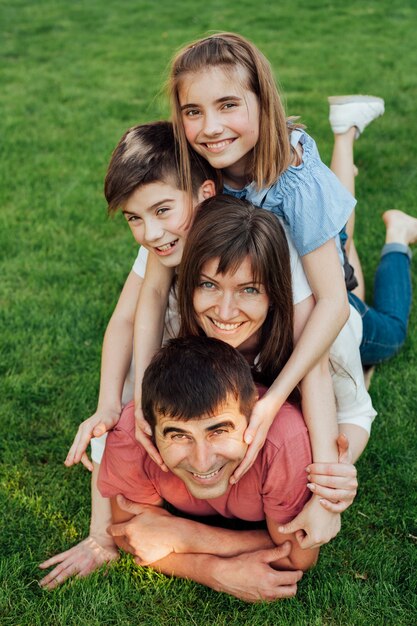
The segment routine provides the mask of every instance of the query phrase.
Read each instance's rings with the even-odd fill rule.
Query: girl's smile
[[[258,140],[259,134],[259,108],[257,96],[244,86],[247,82],[245,71],[239,67],[227,72],[219,67],[211,67],[204,73],[186,74],[182,80],[179,91],[179,98],[185,132],[187,139],[195,151],[202,155],[215,169],[222,169],[226,182],[233,185],[241,186],[245,185],[248,168],[251,162],[252,151]]]
[[[249,256],[240,265],[235,273],[217,274],[218,258],[209,260],[202,268],[200,283],[194,294],[193,303],[196,316],[199,325],[208,337],[217,338],[236,348],[255,348],[258,340],[258,332],[265,320],[268,312],[269,298],[263,285],[255,282]]]

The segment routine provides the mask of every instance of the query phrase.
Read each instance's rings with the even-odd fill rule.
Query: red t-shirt
[[[312,461],[309,437],[301,412],[293,406],[287,403],[281,408],[270,429],[264,445],[251,468],[236,485],[230,486],[225,494],[220,497],[208,500],[197,499],[190,494],[182,480],[170,472],[163,472],[135,439],[134,406],[131,402],[124,409],[117,425],[108,435],[98,481],[98,488],[104,497],[113,497],[120,493],[134,502],[153,505],[159,504],[161,498],[186,514],[201,516],[217,515],[249,521],[261,521],[267,517],[279,523],[286,523],[298,514],[311,494],[306,486],[307,478],[305,467]]]

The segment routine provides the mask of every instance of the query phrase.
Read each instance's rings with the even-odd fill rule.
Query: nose
[[[207,473],[213,468],[215,460],[215,455],[210,444],[206,441],[199,442],[195,442],[193,447],[193,451],[190,460],[192,466],[195,471],[199,473]]]
[[[220,135],[223,131],[223,126],[217,112],[206,112],[205,118],[204,131],[206,136],[210,137],[214,137]]]
[[[163,229],[159,221],[154,219],[150,219],[145,221],[145,225],[144,238],[146,243],[152,243],[157,241],[161,239],[163,235]]]
[[[220,320],[225,321],[232,319],[238,315],[238,308],[236,305],[234,294],[231,292],[223,292],[219,297],[216,308],[216,314]]]

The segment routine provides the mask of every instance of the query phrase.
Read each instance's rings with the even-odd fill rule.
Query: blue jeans
[[[411,283],[410,266],[411,252],[409,248],[402,244],[393,243],[385,245],[382,251],[380,262],[375,275],[374,288],[374,306],[370,307],[349,291],[348,295],[350,303],[357,309],[361,316],[363,324],[363,336],[360,348],[361,359],[364,366],[370,366],[388,359],[398,352],[406,339],[408,320],[411,304]]]

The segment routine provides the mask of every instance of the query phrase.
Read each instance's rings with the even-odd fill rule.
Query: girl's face
[[[226,181],[233,185],[241,186],[245,184],[248,161],[251,157],[251,152],[259,138],[259,106],[257,96],[244,86],[247,82],[245,71],[238,66],[231,74],[220,67],[210,67],[203,73],[186,74],[181,82],[179,90],[179,100],[186,137],[193,149],[205,158],[214,168],[223,170]]]
[[[208,337],[219,339],[236,348],[257,348],[258,332],[268,315],[269,299],[264,285],[254,281],[250,258],[246,257],[235,273],[216,274],[219,259],[215,258],[208,261],[203,265],[199,283],[194,293],[193,304],[197,322]]]

